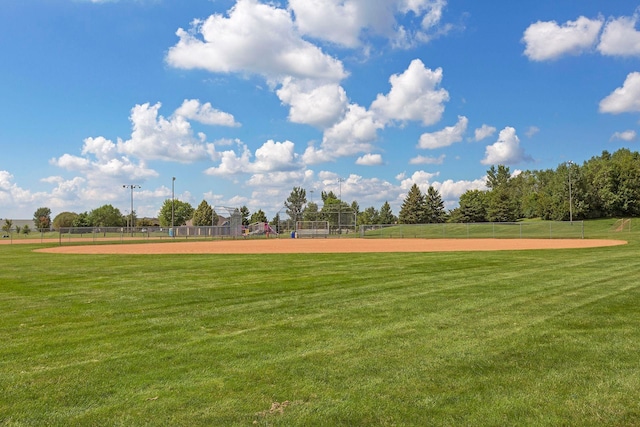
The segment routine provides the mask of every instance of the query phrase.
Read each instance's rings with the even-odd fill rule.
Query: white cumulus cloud
[[[347,107],[348,101],[345,90],[339,85],[334,83],[319,85],[308,80],[301,80],[288,77],[283,82],[281,88],[277,91],[277,95],[283,103],[290,106],[289,119],[291,122],[311,125],[322,128],[328,127],[334,124],[344,113]]]
[[[175,111],[174,115],[183,117],[188,120],[194,120],[201,123],[209,125],[215,125],[233,127],[237,127],[241,125],[236,122],[233,115],[219,110],[212,107],[211,103],[208,102],[201,105],[200,100],[192,99],[190,100],[184,100],[183,104]]]
[[[477,142],[487,138],[493,136],[497,130],[496,128],[485,124],[484,124],[479,128],[475,129],[474,134],[475,141]]]
[[[599,107],[599,112],[606,113],[616,114],[628,112],[635,112],[640,111],[640,72],[632,72],[627,76],[623,86],[614,90],[614,92],[609,95],[600,102]]]
[[[377,130],[384,128],[383,124],[375,120],[374,114],[363,107],[356,104],[351,104],[348,108],[347,112],[342,120],[324,132],[323,140],[320,147],[310,146],[307,148],[303,156],[304,163],[311,164],[334,160],[340,157],[345,157],[370,152],[373,147],[373,143],[377,138]]]
[[[637,134],[637,132],[633,130],[625,130],[627,131],[620,132],[616,132],[611,136],[610,141],[620,140],[624,141],[629,142],[636,140]]]
[[[421,135],[418,146],[424,149],[435,149],[449,146],[457,142],[462,141],[468,125],[468,119],[463,116],[459,116],[456,125],[447,127],[439,131],[431,133],[425,133]]]
[[[208,168],[205,172],[205,174],[217,176],[230,177],[241,174],[259,174],[281,172],[289,172],[301,170],[303,166],[299,159],[299,155],[295,153],[295,147],[294,143],[290,141],[278,142],[269,140],[256,150],[254,156],[245,144],[238,142],[238,152],[231,150],[227,150],[220,153],[220,162],[218,166]]]
[[[543,61],[556,59],[562,56],[570,54],[578,54],[591,49],[597,41],[598,36],[603,23],[603,19],[597,19],[593,20],[582,16],[574,21],[568,21],[561,25],[554,21],[543,22],[539,21],[529,26],[524,32],[523,41],[526,45],[524,54],[531,60],[536,61]]]
[[[381,121],[385,123],[391,121],[420,121],[425,125],[431,125],[440,121],[444,108],[444,103],[450,99],[447,91],[439,87],[443,77],[443,73],[441,68],[434,70],[428,69],[421,60],[415,59],[410,64],[408,68],[401,74],[392,75],[389,80],[391,84],[391,91],[386,95],[379,94],[373,102],[370,109],[375,112]]]
[[[381,155],[379,154],[373,154],[369,153],[364,155],[360,157],[356,160],[356,164],[360,165],[369,166],[374,166],[381,165],[383,164],[383,160]]]
[[[640,55],[640,32],[636,30],[638,16],[637,14],[631,17],[622,17],[608,21],[604,29],[597,49],[604,55],[613,56],[636,56]]]
[[[443,154],[438,157],[422,156],[420,155],[410,159],[409,164],[416,165],[422,164],[437,165],[443,164],[446,157],[447,156]]]
[[[180,37],[178,43],[169,49],[166,60],[172,66],[185,69],[202,69],[218,73],[249,73],[263,76],[271,81],[279,82],[286,77],[308,78],[330,82],[336,82],[345,78],[346,74],[340,61],[326,54],[318,47],[303,39],[295,27],[290,12],[270,4],[263,4],[255,0],[239,0],[228,12],[228,17],[216,13],[203,21],[195,20],[189,30],[179,29],[176,34]]]
[[[296,26],[302,34],[350,48],[355,48],[365,43],[364,39],[370,35],[385,37],[392,41],[403,40],[403,45],[408,46],[429,40],[428,30],[438,26],[442,18],[442,12],[448,2],[444,0],[289,0],[289,7],[294,13]],[[399,24],[402,19],[403,25]]]
[[[525,161],[532,161],[531,157],[525,153],[524,149],[520,145],[520,140],[516,134],[516,130],[512,127],[505,127],[500,133],[497,141],[492,145],[486,147],[485,156],[481,163],[485,165],[494,165],[498,164],[509,165],[516,164]]]
[[[137,105],[132,109],[130,118],[133,129],[130,139],[125,141],[118,140],[118,152],[128,155],[132,155],[142,159],[153,159],[169,161],[176,161],[187,163],[199,160],[211,159],[215,157],[215,146],[210,143],[203,143],[193,135],[193,131],[189,122],[184,116],[177,114],[168,119],[159,114],[161,103],[153,105],[146,103],[142,105]],[[185,110],[184,103],[181,108]]]

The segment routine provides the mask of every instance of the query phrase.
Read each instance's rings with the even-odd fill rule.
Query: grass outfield
[[[173,426],[322,425],[549,425],[640,425],[640,232],[611,233],[612,221],[585,222],[586,236],[629,239],[629,245],[594,249],[471,253],[272,255],[63,255],[30,252],[42,244],[0,245],[0,426],[169,425]]]

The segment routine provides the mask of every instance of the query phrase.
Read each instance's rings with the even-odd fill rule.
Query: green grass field
[[[586,236],[628,239],[629,245],[596,249],[466,253],[358,254],[105,256],[32,253],[43,244],[0,245],[0,426],[342,426],[506,426],[625,426],[640,425],[640,231],[614,233],[613,220],[584,223]]]

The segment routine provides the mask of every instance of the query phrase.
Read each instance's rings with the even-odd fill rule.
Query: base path
[[[317,253],[354,253],[471,251],[521,250],[583,248],[623,245],[627,241],[615,240],[581,239],[408,239],[275,239],[247,240],[187,241],[157,242],[134,244],[123,243],[75,246],[62,246],[36,250],[40,252],[78,254],[254,254]]]

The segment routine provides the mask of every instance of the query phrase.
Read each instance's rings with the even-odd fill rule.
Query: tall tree
[[[68,228],[73,226],[73,221],[77,218],[78,214],[71,212],[63,212],[55,216],[53,221],[53,225],[54,229],[58,230],[61,228]]]
[[[213,209],[205,199],[199,205],[194,212],[193,217],[193,226],[208,226],[217,225],[218,219]]]
[[[404,224],[415,224],[424,223],[425,215],[425,198],[417,184],[414,183],[404,200],[399,215],[399,223]]]
[[[13,225],[13,221],[9,219],[5,219],[5,221],[3,225],[2,226],[2,231],[8,233],[10,232]]]
[[[106,204],[89,212],[88,216],[91,226],[98,227],[120,227],[126,224],[123,216],[119,209],[114,207],[110,204]],[[135,218],[135,211],[134,216]]]
[[[511,175],[509,167],[502,165],[498,165],[497,169],[493,164],[487,172],[487,176],[486,185],[491,190],[501,186],[505,185],[510,181]]]
[[[445,222],[446,218],[446,214],[445,210],[444,203],[440,194],[433,186],[429,186],[425,198],[425,203],[426,221],[430,223],[441,223]]]
[[[306,190],[301,187],[293,187],[292,191],[287,199],[284,204],[286,208],[286,212],[292,220],[296,221],[301,219],[302,217],[303,208],[307,201],[306,198]]]
[[[264,223],[268,222],[266,215],[262,209],[259,209],[259,210],[255,212],[251,215],[250,222],[251,223],[265,222]]]
[[[479,222],[483,222],[487,221],[487,210],[488,206],[487,197],[487,192],[476,190],[468,190],[460,196],[459,207],[460,221],[470,223]]]
[[[242,206],[240,210],[240,213],[242,217],[242,224],[243,226],[247,226],[250,224],[249,220],[250,216],[250,212],[247,206]]]
[[[374,207],[372,206],[367,208],[362,212],[357,217],[358,224],[363,225],[369,225],[378,224],[380,221],[380,212]]]
[[[515,221],[518,217],[518,203],[513,194],[512,187],[510,186],[511,178],[509,167],[500,164],[497,169],[493,165],[487,172],[487,178],[486,185],[490,189],[488,199],[487,217],[489,221],[504,222]]]
[[[380,209],[380,214],[379,223],[382,224],[392,224],[397,223],[398,219],[393,213],[390,205],[387,200],[385,202]]]
[[[319,220],[319,216],[318,207],[317,203],[313,202],[309,202],[304,208],[302,217],[304,221],[315,221]]]
[[[92,226],[90,217],[88,212],[85,212],[78,214],[76,218],[75,217],[72,223],[72,226],[78,228],[86,227],[90,227]]]
[[[34,213],[33,219],[35,227],[38,231],[42,231],[49,230],[51,226],[51,210],[46,207],[39,207]]]
[[[177,199],[173,200],[174,214],[174,226],[181,226],[186,224],[186,222],[192,218],[195,210],[188,202],[184,202]],[[166,199],[158,214],[158,218],[161,226],[166,227],[171,227],[172,209],[172,199]]]

